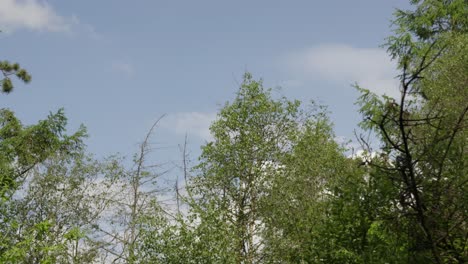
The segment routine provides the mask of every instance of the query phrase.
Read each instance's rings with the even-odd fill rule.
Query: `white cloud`
[[[66,32],[70,31],[70,25],[64,18],[57,14],[47,2],[38,0],[0,0],[0,24],[1,30],[11,32],[20,29],[27,29],[37,31]]]
[[[125,62],[120,61],[116,61],[111,64],[111,69],[115,72],[117,73],[127,75],[125,76],[130,77],[134,75],[135,74],[135,70],[132,64]]]
[[[169,116],[163,120],[162,126],[169,129],[173,130],[177,134],[181,135],[185,134],[198,136],[200,138],[206,140],[212,140],[212,137],[209,128],[211,124],[216,118],[216,113],[189,112],[185,112],[183,113],[179,113]]]
[[[395,78],[396,74],[396,66],[383,49],[371,48],[356,48],[346,45],[332,44],[330,45],[318,45],[308,49],[294,53],[288,55],[286,62],[290,71],[301,76],[300,78],[320,78],[348,86],[356,82],[363,87],[379,94],[386,94],[390,96],[397,96],[399,92],[398,89],[398,82]]]

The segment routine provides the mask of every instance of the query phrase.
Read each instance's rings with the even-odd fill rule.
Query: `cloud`
[[[176,134],[183,135],[183,134],[194,135],[200,138],[208,141],[213,139],[212,138],[209,128],[211,124],[216,118],[216,113],[189,112],[185,112],[181,113],[177,113],[169,116],[163,120],[162,126],[169,129],[173,130]]]
[[[35,31],[64,32],[70,32],[70,25],[64,18],[57,14],[47,2],[38,0],[0,0],[0,24],[1,30],[11,32],[20,29],[27,29]]]
[[[134,75],[135,74],[135,70],[133,66],[129,63],[118,61],[111,63],[111,70],[117,73],[127,75],[125,76],[130,77]]]
[[[301,76],[298,78],[320,78],[344,85],[352,84],[356,82],[363,87],[379,94],[386,94],[390,96],[396,96],[399,94],[398,87],[398,82],[395,78],[396,74],[396,67],[395,62],[391,61],[389,57],[383,49],[371,48],[356,48],[348,45],[332,44],[330,45],[319,45],[297,52],[287,55],[286,59],[286,63],[288,70]]]

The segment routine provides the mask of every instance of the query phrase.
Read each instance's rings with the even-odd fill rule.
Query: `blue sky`
[[[161,145],[164,157],[177,157],[177,145],[183,142],[184,133],[188,133],[192,153],[198,154],[199,145],[209,138],[208,127],[222,104],[233,98],[245,70],[252,72],[255,78],[263,78],[266,87],[282,87],[282,94],[306,102],[313,99],[330,107],[337,136],[351,138],[359,118],[354,103],[358,95],[351,86],[355,81],[378,93],[396,94],[397,90],[394,65],[379,46],[390,33],[389,25],[395,8],[409,8],[406,0],[309,1],[265,1],[219,1],[99,0],[64,1],[60,0],[0,0],[1,59],[20,62],[33,75],[33,81],[28,86],[17,82],[15,91],[8,95],[1,95],[1,104],[14,110],[24,123],[33,123],[63,106],[70,121],[69,130],[73,131],[82,123],[87,126],[90,136],[86,142],[90,151],[100,156],[116,153],[131,154],[156,119],[163,114],[167,114],[152,141]]]

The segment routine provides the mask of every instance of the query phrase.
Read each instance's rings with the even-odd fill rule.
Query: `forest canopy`
[[[185,141],[181,143],[181,161],[176,166],[179,175],[168,190],[162,190],[161,177],[169,171],[161,162],[152,160],[151,138],[164,116],[153,124],[130,161],[118,154],[99,159],[87,150],[85,143],[88,134],[84,126],[71,133],[67,132],[67,119],[63,108],[32,125],[23,124],[12,109],[0,108],[0,263],[439,263],[468,263],[467,195],[468,29],[468,3],[464,0],[412,0],[413,10],[396,10],[392,25],[393,33],[383,45],[397,64],[399,97],[379,95],[356,85],[360,95],[356,102],[362,117],[356,139],[360,145],[358,153],[347,143],[338,142],[328,108],[316,102],[305,103],[280,96],[249,72],[245,73],[234,97],[222,106],[210,128],[212,138],[201,147],[201,154],[193,161]],[[2,100],[8,100],[7,94],[16,92],[15,82],[31,82],[31,74],[19,64],[0,60]],[[163,202],[169,196],[172,203]]]

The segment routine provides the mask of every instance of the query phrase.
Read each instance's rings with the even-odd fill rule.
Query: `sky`
[[[188,135],[188,146],[195,159],[201,144],[210,139],[209,126],[224,103],[234,98],[244,71],[250,71],[256,79],[263,78],[265,87],[282,88],[278,94],[306,102],[313,100],[329,106],[337,139],[353,139],[353,132],[360,119],[355,102],[359,95],[351,85],[357,83],[379,94],[396,95],[398,90],[395,65],[380,46],[391,33],[390,22],[395,8],[409,9],[408,1],[398,0],[313,1],[309,0],[282,1],[278,0],[236,1],[204,0],[193,1],[167,0],[86,0],[74,1],[52,0],[0,0],[0,59],[18,62],[32,74],[32,83],[25,85],[16,80],[14,93],[0,95],[1,107],[11,108],[25,124],[32,124],[63,107],[69,120],[68,132],[72,133],[81,123],[86,126],[90,135],[86,142],[89,151],[100,157],[116,153],[132,155],[150,127],[161,115],[165,115],[152,138],[163,158],[175,160],[179,157],[178,145],[184,143],[184,135]]]

